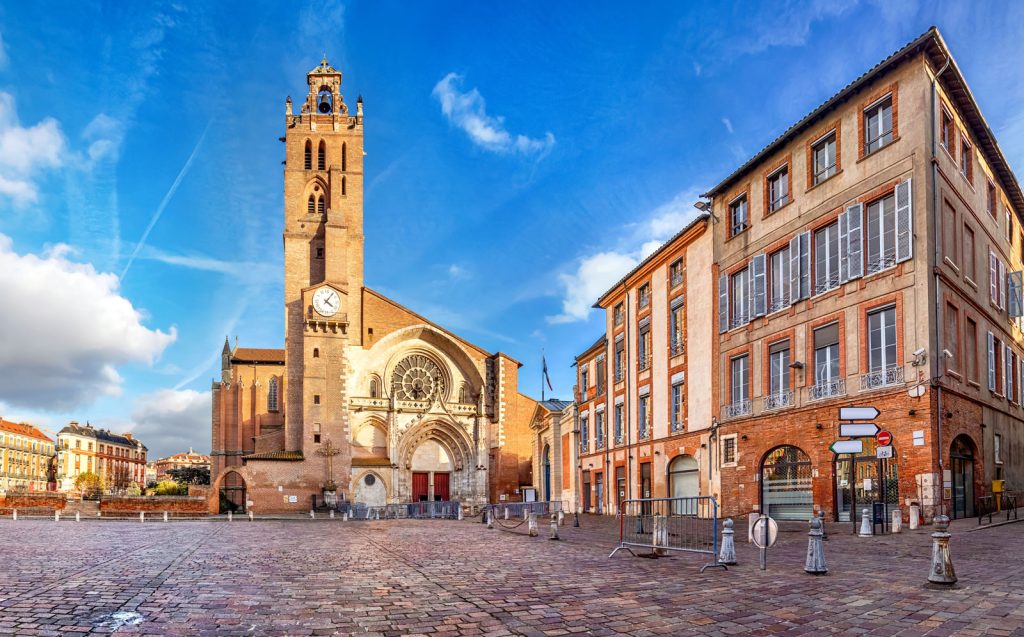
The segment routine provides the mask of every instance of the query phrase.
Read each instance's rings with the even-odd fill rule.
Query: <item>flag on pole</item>
[[[548,375],[548,370],[546,362],[546,358],[542,355],[543,377],[547,384],[549,390],[553,391],[553,388],[551,384],[550,379]]]

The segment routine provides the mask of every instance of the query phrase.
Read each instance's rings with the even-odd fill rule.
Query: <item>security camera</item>
[[[918,357],[922,356],[926,353],[926,349],[924,348],[919,348],[913,352],[913,356]]]
[[[951,351],[947,349],[943,349],[942,354],[943,357],[951,359],[955,356],[954,355]]]

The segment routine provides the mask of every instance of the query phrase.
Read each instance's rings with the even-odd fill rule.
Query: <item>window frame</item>
[[[750,218],[749,199],[745,191],[731,200],[728,205],[729,215],[728,221],[729,235],[730,238],[737,236],[750,228]],[[737,223],[737,212],[742,210],[743,216],[741,228]]]
[[[960,174],[971,184],[973,184],[973,146],[964,134],[961,134],[960,147]]]
[[[785,162],[767,175],[765,179],[766,199],[767,200],[766,213],[771,214],[779,210],[789,204],[792,199],[791,195],[792,189],[792,181],[789,169],[789,163]],[[784,177],[785,183],[785,192],[778,196],[773,196],[774,187],[778,180]]]
[[[813,282],[814,296],[826,293],[840,286],[840,244],[838,219],[829,223],[821,226],[813,230],[811,243],[814,257],[812,263],[814,278]],[[823,273],[819,270],[819,243],[818,238],[821,234],[826,237],[824,263],[826,267],[828,277],[824,288],[819,281]],[[832,267],[834,261],[834,272]]]
[[[751,399],[752,388],[751,383],[751,359],[749,351],[730,357],[730,364],[729,368],[730,380],[730,405],[736,405],[743,401],[747,401]],[[742,363],[740,366],[740,381],[737,386],[737,363]],[[737,389],[744,391],[741,396],[737,397]]]
[[[895,120],[896,114],[894,106],[895,102],[894,94],[890,91],[864,108],[861,113],[864,134],[863,138],[864,148],[863,156],[868,156],[892,144],[895,140],[896,131]],[[881,131],[879,135],[873,138],[869,138],[870,133],[869,126],[872,111],[878,111],[880,126],[884,124],[883,109],[888,105],[889,121],[888,130]],[[872,149],[872,143],[879,144]]]
[[[899,366],[899,345],[897,308],[895,304],[888,304],[880,307],[868,309],[866,313],[866,329],[867,369],[868,373],[884,371]],[[888,316],[890,312],[892,319],[891,326],[884,323],[880,324],[879,334],[883,340],[879,348],[875,348],[872,337],[873,332],[872,321],[874,317]],[[875,366],[875,349],[881,353],[883,366]],[[886,332],[891,328],[892,334],[892,342],[888,341]],[[888,353],[891,347],[891,362]]]
[[[839,144],[838,127],[833,127],[827,132],[820,136],[809,144],[811,159],[811,178],[812,186],[817,186],[839,173]],[[823,149],[827,148],[830,141],[834,148],[832,163],[820,170],[818,167],[818,158],[819,146]]]
[[[721,438],[721,466],[726,467],[735,467],[738,463],[738,434],[733,434],[723,435]],[[729,460],[728,450],[730,446],[728,443],[731,443],[732,458]]]
[[[895,190],[883,196],[879,197],[864,205],[864,219],[863,252],[865,260],[864,276],[867,277],[894,267],[898,264],[896,259],[898,231]],[[873,209],[877,206],[879,210],[878,255],[876,259],[872,261],[872,219]],[[892,242],[890,246],[884,245],[887,234]],[[890,223],[886,226],[885,219],[889,219]]]

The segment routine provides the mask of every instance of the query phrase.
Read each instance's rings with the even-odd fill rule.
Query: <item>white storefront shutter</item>
[[[912,259],[913,229],[911,178],[897,185],[895,190],[896,218],[896,263]]]

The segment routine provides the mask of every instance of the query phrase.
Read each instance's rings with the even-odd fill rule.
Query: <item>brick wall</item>
[[[0,495],[0,511],[7,513],[14,509],[24,510],[33,509],[63,510],[66,506],[66,494],[51,493],[35,495],[19,494],[9,493],[5,495]]]
[[[205,513],[207,509],[207,500],[202,497],[175,497],[141,496],[139,497],[106,497],[101,500],[99,506],[100,512],[122,513],[127,512],[160,512],[165,511],[179,513]]]

